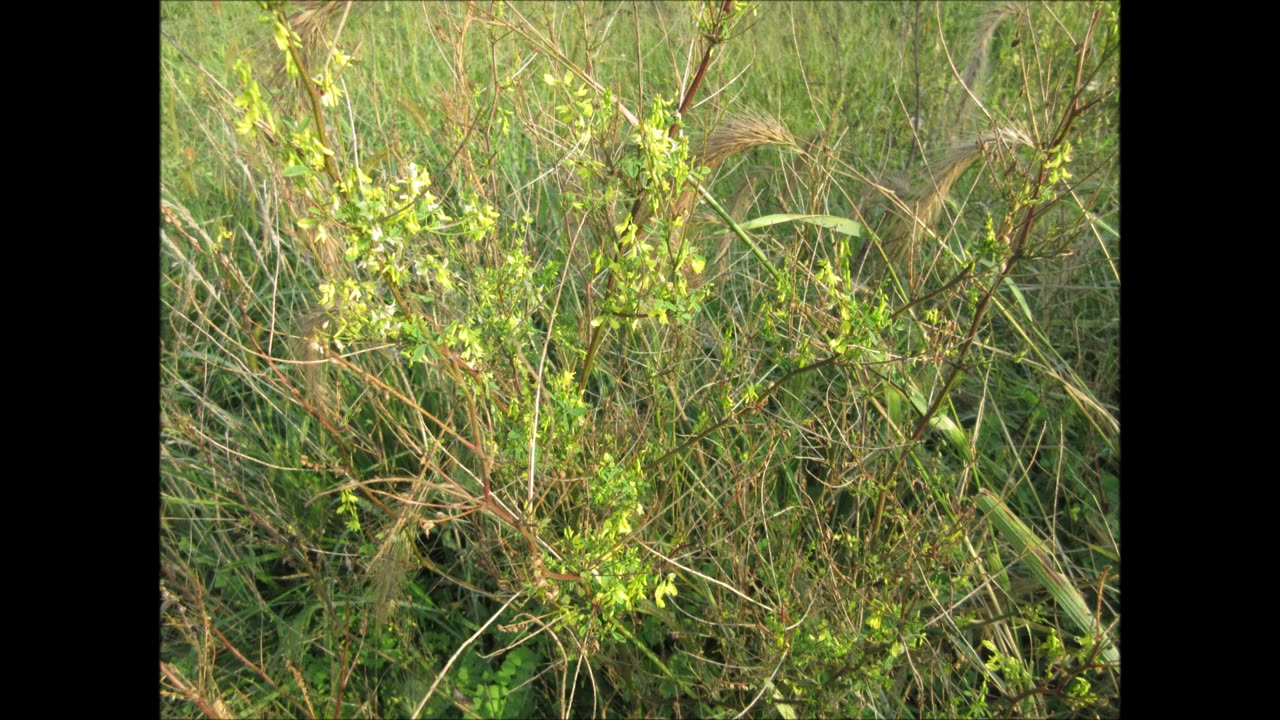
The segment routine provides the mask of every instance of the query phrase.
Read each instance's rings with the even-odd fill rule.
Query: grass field
[[[1120,704],[1119,3],[742,3],[704,3],[161,3],[161,698],[164,717],[868,717],[1117,716]]]

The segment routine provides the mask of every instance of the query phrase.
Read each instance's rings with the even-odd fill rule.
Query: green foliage
[[[510,717],[574,715],[849,717],[1116,715],[1119,695],[1118,14],[1113,4],[971,5],[698,2],[681,4],[456,4],[347,3],[164,5],[162,65],[162,709],[163,715]]]

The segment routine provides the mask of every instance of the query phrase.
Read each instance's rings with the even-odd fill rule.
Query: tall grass
[[[1098,4],[766,3],[337,3],[162,5],[162,577],[161,691],[165,716],[895,716],[1117,715],[1119,704],[1118,8]]]

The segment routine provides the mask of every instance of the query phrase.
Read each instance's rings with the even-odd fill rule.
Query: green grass
[[[162,693],[164,716],[520,717],[533,716],[1115,716],[1119,709],[1119,33],[1117,5],[921,3],[558,3],[466,4],[376,2],[276,5],[163,3],[162,10]],[[290,79],[275,32],[313,80]],[[355,61],[341,69],[325,48],[331,42]]]

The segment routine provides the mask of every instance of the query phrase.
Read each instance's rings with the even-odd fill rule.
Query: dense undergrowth
[[[1114,716],[1119,710],[1119,18],[1113,3],[337,3],[162,5],[161,695],[164,716],[368,717]]]

